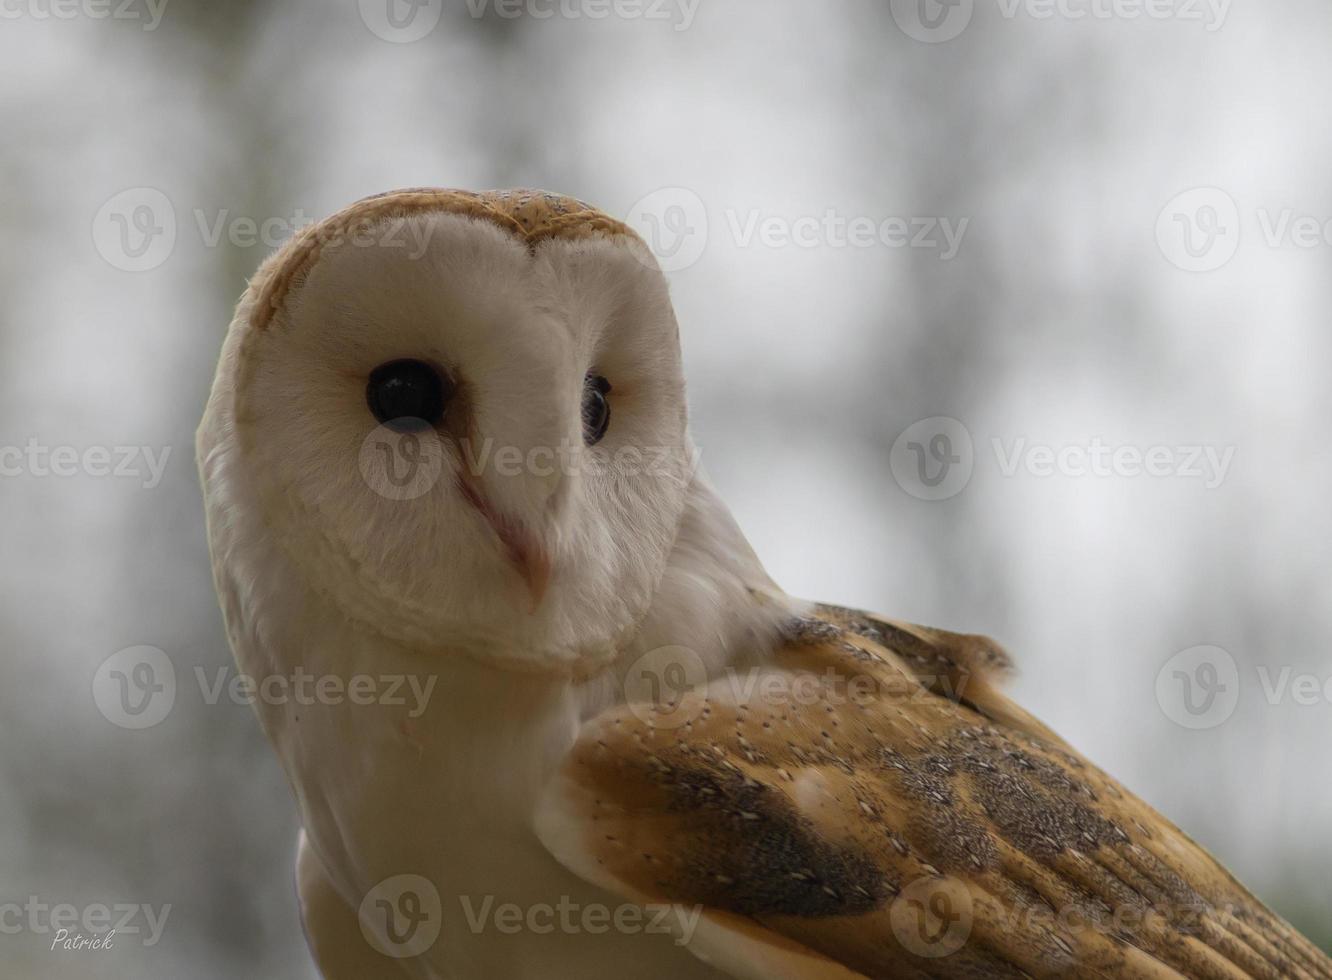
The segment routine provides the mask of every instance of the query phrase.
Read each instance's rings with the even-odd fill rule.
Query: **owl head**
[[[466,649],[524,662],[572,661],[610,652],[631,635],[650,604],[680,526],[692,472],[678,331],[664,279],[647,247],[626,226],[576,200],[530,191],[478,193],[427,189],[396,192],[364,200],[305,230],[267,261],[251,283],[232,322],[198,444],[216,563],[242,560],[247,540],[277,550],[285,576],[356,624],[402,644],[429,650]]]

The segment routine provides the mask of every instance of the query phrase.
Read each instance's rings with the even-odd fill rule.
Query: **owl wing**
[[[588,720],[562,769],[553,777],[538,815],[538,834],[555,857],[578,875],[636,902],[681,906],[701,913],[691,934],[680,937],[697,956],[733,976],[751,978],[959,977],[1332,978],[1332,961],[1254,898],[1203,849],[998,692],[1008,659],[992,641],[899,623],[826,605],[791,624],[768,667],[734,673],[661,705],[628,703]]]

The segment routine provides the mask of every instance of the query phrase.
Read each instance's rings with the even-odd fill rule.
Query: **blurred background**
[[[7,0],[0,9],[0,691],[0,907],[0,973],[14,977],[312,977],[292,898],[293,801],[249,706],[205,698],[192,678],[231,666],[210,577],[192,443],[223,334],[246,277],[292,229],[362,196],[399,186],[543,187],[579,196],[640,226],[671,270],[701,459],[775,578],[793,593],[999,637],[1019,662],[1016,697],[1187,830],[1318,943],[1332,949],[1332,790],[1327,761],[1332,751],[1332,455],[1323,442],[1332,407],[1331,78],[1326,53],[1332,10],[1323,0],[1141,4],[1111,0],[875,0],[728,2],[717,0],[286,0]],[[181,684],[169,714],[136,731],[95,695],[117,651],[144,645],[165,651]],[[159,936],[125,934],[111,951],[50,951],[49,905],[171,907]]]

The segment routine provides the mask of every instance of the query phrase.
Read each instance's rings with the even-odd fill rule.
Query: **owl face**
[[[628,233],[607,233],[567,204],[557,234],[519,210],[515,224],[498,220],[517,208],[512,198],[496,217],[432,200],[385,211],[383,199],[370,199],[352,234],[344,212],[273,257],[257,277],[235,321],[214,400],[233,413],[232,439],[244,488],[230,495],[256,511],[304,582],[347,615],[392,639],[427,649],[466,648],[522,660],[565,660],[610,652],[631,633],[648,608],[679,526],[692,467],[677,330],[664,279],[643,245]]]

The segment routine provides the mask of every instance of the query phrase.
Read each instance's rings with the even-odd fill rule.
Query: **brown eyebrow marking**
[[[624,223],[575,198],[537,190],[521,189],[478,192],[437,188],[414,188],[384,193],[363,199],[308,227],[264,264],[267,277],[262,283],[252,312],[252,326],[257,330],[265,329],[287,298],[294,284],[314,266],[326,246],[339,242],[350,233],[363,232],[388,220],[434,213],[448,213],[489,221],[524,242],[532,252],[540,242],[551,239],[578,239],[601,235],[622,235],[641,241],[638,235]]]

